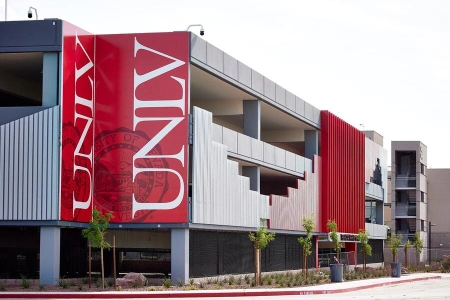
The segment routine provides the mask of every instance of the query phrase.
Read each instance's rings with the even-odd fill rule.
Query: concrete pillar
[[[171,232],[171,279],[172,283],[177,284],[181,281],[183,284],[187,284],[189,280],[189,229],[172,229]]]
[[[316,130],[306,130],[305,133],[305,157],[312,160],[314,155],[318,155],[318,131]]]
[[[260,190],[260,167],[258,166],[243,166],[242,169],[242,175],[250,178],[250,188],[251,190],[259,192]]]
[[[261,109],[259,100],[243,100],[244,126],[244,134],[253,138],[260,140],[261,134]]]
[[[40,284],[47,285],[57,285],[60,277],[60,227],[41,227],[40,230]]]
[[[58,89],[59,67],[58,69],[59,61],[59,57],[58,53],[54,52],[50,52],[46,53],[44,51],[43,58],[43,77],[42,100],[42,107],[52,107],[57,105],[58,97]]]

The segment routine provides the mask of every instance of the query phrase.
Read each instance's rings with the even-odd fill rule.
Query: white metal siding
[[[0,220],[57,220],[59,215],[59,201],[58,197],[59,181],[59,133],[60,107],[54,107],[0,126]]]
[[[305,172],[305,180],[297,180],[297,188],[288,188],[288,195],[286,196],[271,195],[270,218],[270,227],[273,229],[296,230],[302,231],[304,230],[301,223],[304,215],[310,217],[313,212],[315,215],[315,227],[317,231],[319,228],[319,200],[321,168],[321,158],[315,155],[314,160],[314,173]]]
[[[210,112],[194,107],[194,134],[193,157],[193,191],[192,208],[193,214],[192,223],[252,227],[259,227],[261,218],[268,218],[269,197],[250,190],[248,177],[239,176],[238,163],[227,159],[228,151],[227,146],[214,141],[212,136],[213,132],[212,116]],[[223,132],[223,139],[237,147],[237,133],[225,128]],[[215,125],[214,134],[221,132]]]

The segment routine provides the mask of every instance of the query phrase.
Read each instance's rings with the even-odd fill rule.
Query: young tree
[[[330,237],[334,245],[334,249],[337,255],[337,260],[340,261],[340,255],[342,244],[340,241],[338,234],[338,228],[335,220],[328,220],[326,227],[331,231]]]
[[[408,265],[408,249],[412,247],[411,241],[407,240],[404,245],[403,248],[404,248],[405,262],[405,266],[407,269]]]
[[[91,242],[92,246],[96,248],[100,248],[101,260],[101,267],[102,285],[103,290],[104,288],[104,268],[103,253],[103,249],[109,249],[111,245],[107,242],[105,237],[107,228],[109,225],[109,221],[114,217],[112,213],[108,212],[105,214],[98,210],[95,206],[92,214],[92,218],[89,224],[90,226],[87,228],[83,229],[82,233],[83,237],[87,238]]]
[[[363,255],[363,270],[364,274],[366,270],[366,257],[367,255],[370,256],[372,255],[372,248],[370,244],[369,243],[369,233],[364,229],[360,229],[358,234],[357,237],[358,240],[361,244],[361,250],[360,250]]]
[[[306,232],[306,237],[299,237],[298,240],[303,249],[303,272],[306,277],[307,273],[307,257],[312,254],[311,248],[312,246],[312,232],[313,232],[315,228],[314,219],[314,213],[312,213],[310,218],[306,217],[306,215],[303,216],[302,221],[302,225]]]
[[[388,237],[387,242],[388,246],[391,250],[391,252],[393,256],[393,261],[394,263],[397,262],[396,258],[398,251],[398,249],[401,243],[402,236],[401,234],[397,234],[393,233]]]
[[[275,236],[275,233],[267,233],[267,227],[265,226],[260,226],[259,230],[255,232],[250,232],[249,234],[249,238],[251,242],[253,242],[254,250],[254,254],[255,276],[255,285],[259,285],[260,284],[260,280],[259,276],[260,272],[260,250],[266,248],[270,242],[274,240]]]
[[[424,247],[424,244],[423,239],[421,239],[418,231],[416,231],[414,237],[413,243],[413,247],[416,249],[416,264],[419,265],[420,261],[420,255]]]

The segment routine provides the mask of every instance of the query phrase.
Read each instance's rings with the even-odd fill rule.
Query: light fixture
[[[200,35],[203,36],[204,34],[204,29],[202,25],[200,24],[191,24],[193,25],[189,25],[186,31],[190,31],[188,30],[192,27],[201,27],[200,30]]]
[[[38,13],[36,8],[30,6],[28,12],[28,18],[32,18],[33,16],[33,9],[34,11],[36,16],[36,20],[38,20]]]

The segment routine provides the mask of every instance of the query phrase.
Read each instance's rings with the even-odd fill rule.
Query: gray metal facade
[[[55,220],[59,220],[59,195],[60,153],[59,142],[60,120],[60,107],[56,106],[0,126],[0,220],[23,220],[30,221]]]

